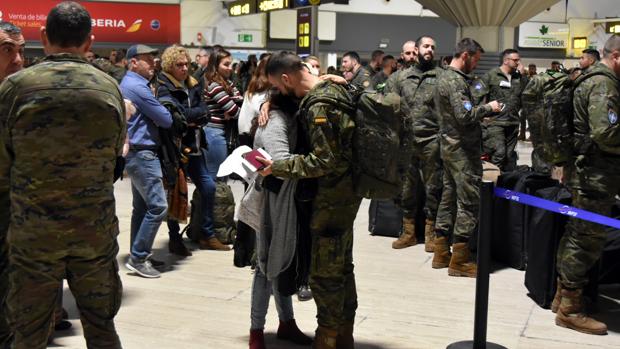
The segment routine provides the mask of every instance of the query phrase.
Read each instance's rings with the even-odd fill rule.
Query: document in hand
[[[272,158],[265,150],[261,148],[253,150],[247,146],[240,146],[233,151],[220,166],[217,175],[219,177],[224,177],[234,173],[238,174],[245,181],[249,183],[256,177],[258,171],[262,169],[265,166],[257,160],[256,157],[261,157],[270,161]]]

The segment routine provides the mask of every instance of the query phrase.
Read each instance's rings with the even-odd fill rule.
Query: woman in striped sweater
[[[205,95],[205,99],[209,108],[211,118],[205,128],[205,131],[209,149],[207,155],[207,166],[209,174],[215,179],[220,165],[228,155],[227,144],[227,132],[230,132],[232,128],[236,128],[236,124],[243,98],[230,79],[232,72],[232,55],[227,51],[222,49],[211,54],[205,75],[206,84]]]

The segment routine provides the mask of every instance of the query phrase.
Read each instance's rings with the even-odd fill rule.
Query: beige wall
[[[514,27],[483,26],[485,27],[462,27],[460,38],[470,37],[479,42],[486,52],[500,52],[507,48],[513,48],[515,44],[514,41]]]

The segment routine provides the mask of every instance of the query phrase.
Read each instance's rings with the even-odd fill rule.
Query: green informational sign
[[[238,34],[238,42],[253,42],[253,35],[251,34]]]

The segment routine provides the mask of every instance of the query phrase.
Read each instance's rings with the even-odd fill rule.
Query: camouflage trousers
[[[440,155],[440,146],[438,138],[427,143],[418,145],[418,154],[420,167],[422,178],[422,182],[425,188],[426,196],[424,206],[424,211],[426,218],[434,221],[437,215],[440,200],[443,186],[443,166]]]
[[[402,189],[401,194],[396,201],[403,211],[403,217],[406,218],[414,219],[418,210],[418,203],[419,199],[416,194],[417,188],[421,185],[422,181],[420,173],[419,163],[417,157],[413,157],[410,167],[405,171],[402,183]]]
[[[472,157],[468,158],[455,154],[447,154],[442,151],[441,157],[442,157],[444,169],[443,174],[443,189],[441,199],[438,210],[435,226],[437,231],[441,234],[445,234],[453,229],[454,241],[459,242],[464,242],[468,241],[477,225],[478,220],[480,193],[480,188],[482,173],[482,161],[478,158]]]
[[[357,306],[357,299],[352,250],[353,252],[353,222],[357,213],[361,199],[355,204],[343,207],[336,207],[314,208],[311,223],[312,241],[310,275],[309,282],[317,308],[317,317],[318,325],[326,328],[337,329],[346,323],[354,323]]]
[[[53,331],[54,314],[63,278],[66,278],[79,310],[87,347],[95,349],[114,349],[121,348],[120,341],[115,329],[113,320],[120,307],[122,288],[117,261],[118,246],[115,234],[91,233],[78,229],[71,232],[49,234],[44,227],[39,232],[23,233],[18,229],[19,233],[10,232],[8,240],[11,247],[9,255],[10,268],[9,277],[9,289],[6,303],[9,322],[14,332],[13,349],[42,349],[47,347],[48,337]]]
[[[571,166],[566,167],[565,174],[568,180],[568,184],[573,196],[573,206],[589,211],[608,216],[611,214],[611,208],[615,200],[615,195],[620,193],[620,157],[604,157],[599,154],[592,154],[585,156],[579,156]],[[561,239],[557,255],[557,268],[562,284],[569,288],[583,288],[588,282],[588,272],[600,257],[606,240],[605,226],[598,224],[574,218],[570,218],[567,224],[565,233]]]
[[[6,242],[6,236],[0,234],[0,258],[0,349],[10,348],[9,347],[11,340],[11,331],[6,318],[6,307],[5,302],[9,284],[8,275],[9,271],[8,264],[8,246]]]
[[[516,168],[517,154],[515,151],[519,129],[519,125],[491,125],[486,125],[486,129],[484,141],[484,148],[490,157],[490,162],[499,167],[503,171],[511,171]]]
[[[530,135],[530,140],[532,143],[533,149],[531,155],[532,167],[535,171],[540,173],[551,174],[552,169],[552,165],[544,160],[543,156],[544,152],[541,135],[541,121],[534,117],[528,117],[527,120],[529,125]]]

